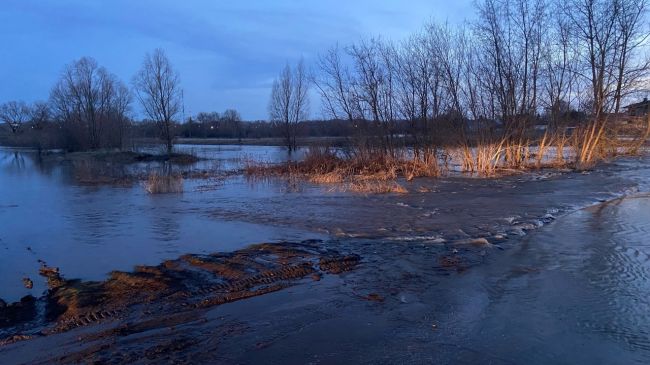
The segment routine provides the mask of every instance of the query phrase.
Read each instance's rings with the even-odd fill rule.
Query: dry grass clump
[[[503,137],[499,139],[492,140],[486,139],[471,147],[466,144],[448,153],[457,161],[462,172],[473,173],[483,176],[496,176],[503,172],[524,171],[532,169],[555,168],[566,167],[568,163],[565,159],[564,149],[568,142],[566,135],[547,131],[540,139]]]
[[[183,193],[183,179],[182,175],[178,174],[161,175],[154,172],[149,175],[147,179],[144,183],[144,187],[147,192],[151,194]]]
[[[592,167],[596,163],[618,156],[638,154],[650,136],[650,122],[643,118],[620,117],[586,122],[576,127],[557,127],[546,131],[540,136],[523,134],[515,139],[512,135],[495,138],[480,137],[473,146],[468,142],[463,143],[457,148],[449,149],[447,153],[463,172],[476,173],[482,176],[493,176],[505,171],[523,171],[532,169],[555,168],[570,168],[583,169]]]
[[[459,164],[462,172],[477,173],[486,176],[491,176],[495,174],[502,163],[506,150],[505,139],[498,142],[481,142],[475,147],[471,147],[466,144],[454,151],[450,151],[449,155],[456,159],[460,160]]]
[[[588,124],[575,129],[569,139],[569,145],[575,160],[574,163],[577,169],[589,168],[598,162],[618,156],[625,156],[638,155],[646,142],[650,136],[650,121],[645,118],[627,118],[625,119],[605,119]]]
[[[458,163],[462,172],[472,173],[487,177],[499,175],[505,172],[524,171],[533,169],[554,168],[566,167],[569,163],[565,158],[564,150],[567,143],[566,137],[558,138],[547,132],[539,140],[525,139],[513,140],[505,136],[499,140],[482,142],[473,147],[465,145],[449,153]]]
[[[393,193],[405,192],[404,188],[394,182],[400,178],[410,181],[417,177],[436,177],[451,170],[483,176],[495,176],[500,174],[547,168],[570,168],[581,169],[588,168],[599,162],[616,156],[638,154],[650,136],[650,121],[646,118],[619,117],[580,123],[577,127],[548,126],[542,135],[532,128],[514,133],[481,133],[471,138],[465,138],[455,147],[400,148],[354,147],[345,154],[328,148],[311,147],[302,161],[293,161],[281,164],[266,164],[247,160],[244,171],[249,178],[265,178],[278,176],[296,181],[302,180],[318,184],[336,184],[344,186],[343,190],[356,192]]]
[[[358,180],[346,184],[344,190],[359,193],[383,194],[392,193],[405,194],[409,192],[403,186],[398,183],[394,181],[378,180]]]
[[[319,184],[335,184],[347,182],[356,182],[365,180],[384,181],[394,180],[401,176],[411,181],[414,177],[437,176],[441,173],[436,159],[425,161],[411,157],[406,153],[396,156],[380,153],[355,153],[345,156],[341,156],[329,148],[311,147],[302,161],[274,165],[254,162],[249,160],[245,162],[244,173],[250,177],[261,177],[278,176],[301,177],[308,181]]]
[[[339,171],[332,171],[327,173],[322,174],[318,174],[309,176],[309,181],[316,184],[330,184],[341,183],[345,181],[345,176]]]

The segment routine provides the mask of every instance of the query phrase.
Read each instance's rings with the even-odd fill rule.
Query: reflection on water
[[[553,363],[650,364],[650,232],[650,197],[642,196],[618,201],[574,213],[528,238],[518,247],[491,262],[472,271],[457,284],[471,295],[470,299],[459,293],[460,311],[466,315],[457,325],[469,329],[463,343],[477,353],[492,355],[495,363]],[[477,360],[470,350],[456,355],[459,362]]]
[[[217,189],[204,192],[197,191],[196,186],[211,183],[205,180],[186,180],[186,193],[154,196],[148,195],[137,180],[121,183],[131,170],[159,168],[157,163],[125,165],[83,161],[65,162],[41,161],[37,154],[27,151],[0,149],[0,281],[0,298],[12,301],[30,293],[38,297],[45,288],[45,283],[38,275],[39,259],[59,268],[68,278],[101,279],[112,270],[131,270],[135,264],[157,265],[161,260],[187,253],[205,253],[232,250],[253,243],[277,239],[300,239],[305,233],[298,230],[278,228],[211,218],[208,213],[228,201],[231,196],[262,196],[274,193],[263,185],[251,192],[245,181],[235,180]],[[288,158],[286,151],[278,147],[236,146],[206,146],[195,148],[190,152],[207,159],[191,168],[213,168],[215,164],[227,169],[238,169],[240,159],[249,156],[269,161],[278,161]],[[24,289],[21,280],[24,276],[34,279],[34,290]],[[189,148],[181,145],[181,151]]]
[[[25,168],[25,157],[22,153],[17,151],[10,152],[4,153],[0,155],[0,162],[4,168],[8,171],[18,172]]]
[[[179,144],[174,147],[176,152],[190,154],[207,160],[202,161],[195,167],[200,168],[210,168],[214,161],[218,161],[222,169],[229,170],[241,168],[241,162],[246,159],[263,162],[274,162],[285,161],[289,159],[301,159],[304,155],[307,149],[301,148],[291,154],[288,154],[286,148],[274,146],[249,146],[227,145],[187,145]],[[137,151],[148,153],[165,153],[158,147],[141,147]]]
[[[620,171],[608,170],[595,177],[577,174],[562,179],[525,183],[513,178],[501,180],[433,180],[433,193],[338,198],[305,188],[297,194],[291,180],[281,187],[249,183],[240,176],[222,181],[217,190],[197,189],[210,182],[186,180],[185,194],[150,196],[138,184],[79,185],[69,165],[39,163],[35,155],[0,149],[0,298],[14,300],[30,292],[21,285],[23,275],[35,279],[34,295],[45,289],[37,274],[39,258],[61,269],[70,278],[101,279],[111,270],[129,270],[136,264],[154,265],[187,252],[202,253],[233,250],[251,243],[276,239],[315,238],[301,230],[280,227],[279,222],[302,227],[319,227],[324,216],[343,226],[397,232],[402,239],[366,240],[347,238],[335,243],[358,251],[365,260],[358,271],[345,277],[345,286],[325,280],[300,290],[312,290],[306,295],[291,294],[291,301],[311,301],[305,310],[293,302],[281,318],[283,324],[299,323],[280,337],[265,317],[260,321],[273,339],[290,341],[289,347],[270,346],[269,349],[297,349],[341,356],[340,362],[350,361],[349,354],[380,360],[413,354],[415,362],[518,364],[650,364],[650,197],[629,198],[572,213],[522,239],[509,242],[505,251],[497,250],[497,246],[474,248],[420,241],[431,235],[432,228],[453,230],[457,235],[484,231],[482,226],[517,211],[520,216],[541,217],[548,207],[588,203],[587,191],[599,192],[596,196],[610,198],[618,186]],[[236,168],[242,156],[271,161],[287,159],[286,151],[271,147],[199,147],[193,152],[226,169]],[[445,269],[439,254],[475,253],[470,269],[451,273]],[[625,170],[646,191],[648,168]],[[377,292],[386,300],[372,305],[358,295]],[[247,215],[266,225],[237,222]],[[314,310],[312,302],[320,296],[328,303]],[[333,320],[313,321],[315,311]],[[337,333],[323,341],[313,341],[323,334]],[[264,309],[282,310],[263,302]],[[336,344],[337,351],[322,348]],[[288,351],[278,351],[283,359]]]
[[[180,237],[180,226],[177,220],[174,216],[173,212],[166,212],[165,214],[161,214],[160,216],[153,218],[151,230],[152,235],[157,239],[164,242],[177,241]]]

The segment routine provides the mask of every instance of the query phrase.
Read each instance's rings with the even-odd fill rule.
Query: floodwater
[[[650,195],[639,195],[595,206],[569,214],[501,250],[486,255],[481,261],[461,270],[440,268],[439,259],[445,248],[414,244],[407,248],[384,242],[388,249],[377,248],[377,242],[356,242],[367,261],[361,269],[342,278],[305,286],[290,293],[279,293],[268,298],[256,298],[239,307],[217,308],[212,313],[213,318],[245,319],[251,331],[220,344],[226,363],[340,363],[395,364],[399,363],[486,364],[650,364]],[[467,258],[461,246],[456,246],[462,261]],[[257,342],[264,344],[264,348],[252,350]],[[369,294],[381,301],[368,300]]]
[[[201,179],[185,181],[185,192],[181,194],[149,195],[139,182],[123,186],[78,182],[79,167],[69,163],[40,162],[33,152],[0,148],[0,298],[10,302],[28,294],[39,297],[47,287],[45,281],[38,276],[39,260],[59,268],[66,277],[100,281],[112,270],[130,271],[136,264],[155,265],[165,259],[175,258],[186,253],[228,252],[258,242],[301,239],[305,235],[303,231],[210,217],[207,210],[218,209],[225,199],[240,197],[250,200],[276,194],[274,189],[264,186],[251,186],[241,178],[218,181]],[[289,157],[281,147],[206,146],[196,148],[182,145],[180,148],[209,159],[196,164],[195,169],[206,169],[216,166],[227,171],[239,167],[241,159],[248,158],[270,161],[280,161]],[[93,169],[87,174],[98,174],[106,172],[124,172],[121,167]],[[34,280],[34,290],[23,288],[22,280],[25,276]],[[156,164],[139,164],[139,168],[157,169]]]
[[[295,241],[320,238],[324,246],[361,257],[360,266],[351,272],[301,282],[285,290],[215,307],[199,314],[204,320],[173,326],[174,338],[192,339],[191,345],[168,355],[167,360],[215,363],[369,363],[606,364],[650,364],[650,237],[650,165],[647,159],[623,159],[586,173],[551,171],[489,179],[453,177],[402,182],[410,194],[362,195],[287,181],[253,183],[238,175],[222,179],[186,179],[184,194],[151,196],[139,185],[80,185],[71,165],[38,163],[32,154],[3,149],[0,153],[0,299],[16,300],[27,293],[38,296],[46,289],[38,276],[39,259],[59,268],[67,278],[102,279],[112,270],[129,270],[136,264],[154,265],[185,253],[230,252],[258,242]],[[47,362],[58,357],[51,349],[70,354],[80,350],[72,333],[38,338],[0,348],[0,362],[16,363]],[[198,147],[193,153],[209,158],[193,168],[235,170],[246,157],[278,162],[289,157],[282,149],[271,147],[204,147]],[[170,335],[164,327],[119,339],[124,351],[136,358],[147,349],[159,348]],[[36,286],[30,291],[21,286],[24,275],[33,278]],[[114,349],[109,346],[96,356],[110,360]]]
[[[462,341],[468,351],[453,357],[460,361],[485,359],[494,359],[493,363],[583,364],[650,364],[650,195],[622,199],[573,213],[528,237],[513,249],[464,275],[456,284],[464,290],[458,292],[454,302],[461,303],[456,309],[461,314],[452,325],[466,329]]]

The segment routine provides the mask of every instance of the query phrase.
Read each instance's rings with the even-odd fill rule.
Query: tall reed
[[[179,174],[169,174],[161,175],[155,172],[149,175],[147,179],[144,183],[144,187],[146,191],[151,194],[183,193],[183,177]]]

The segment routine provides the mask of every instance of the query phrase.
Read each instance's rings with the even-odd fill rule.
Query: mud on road
[[[94,282],[65,279],[58,270],[44,265],[40,273],[47,278],[49,289],[43,298],[24,297],[20,302],[0,306],[0,333],[5,338],[0,341],[0,346],[69,331],[76,328],[98,324],[122,324],[83,338],[87,341],[115,337],[157,327],[167,327],[195,317],[198,310],[285,289],[303,280],[320,280],[322,276],[342,273],[355,269],[361,258],[355,255],[345,255],[333,250],[323,248],[322,242],[314,240],[295,243],[258,244],[235,252],[206,255],[185,255],[177,259],[166,261],[157,266],[137,266],[133,272],[113,272],[106,281]],[[173,341],[174,345],[169,348],[150,349],[155,354],[183,346],[183,341]],[[81,357],[96,355],[92,349]],[[63,357],[56,361],[74,360]]]

